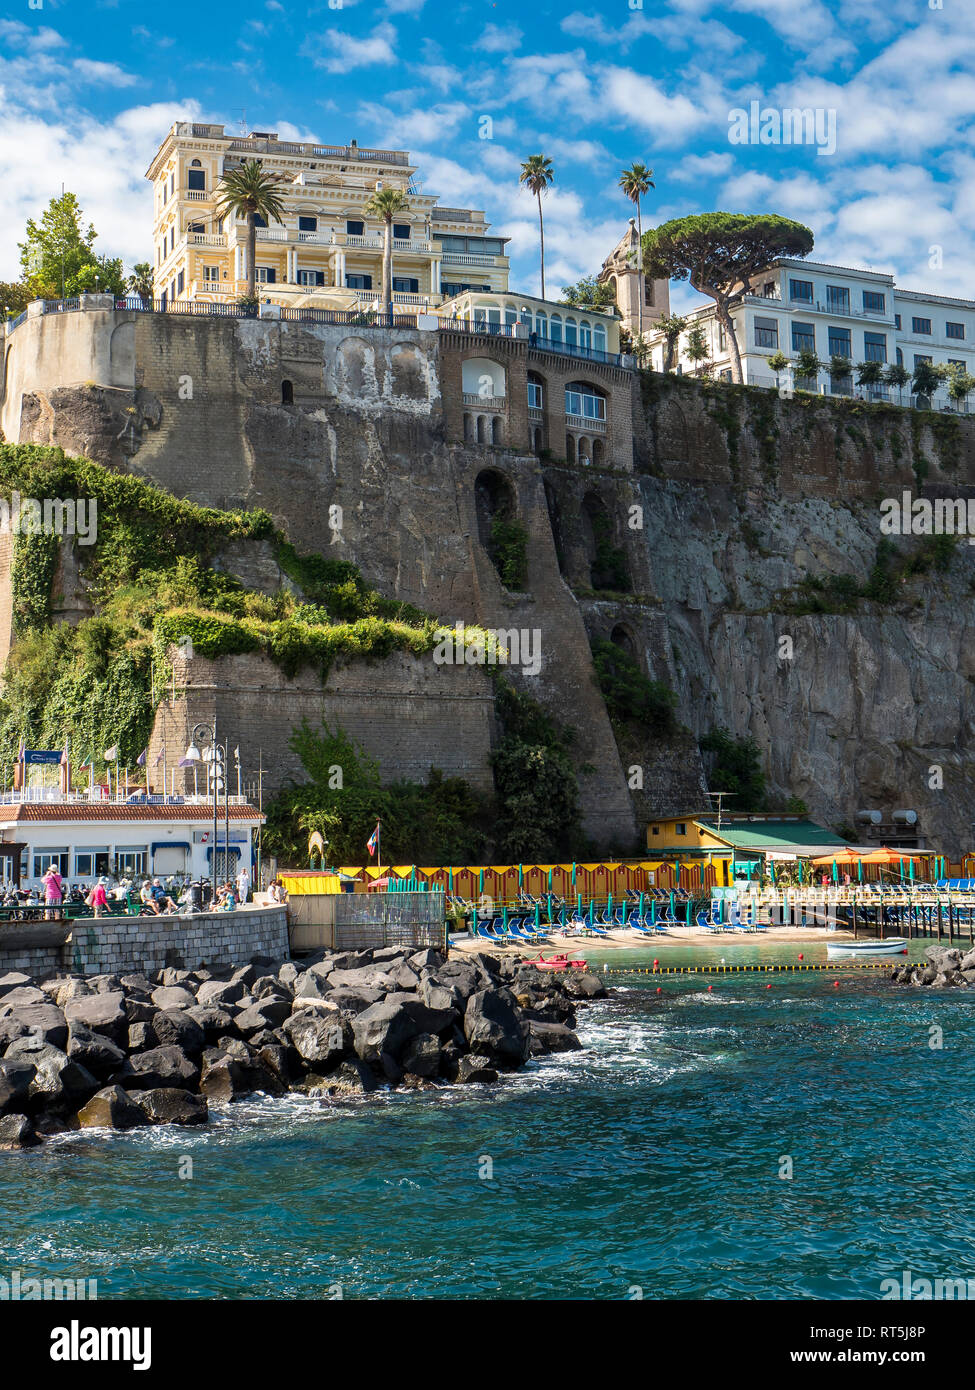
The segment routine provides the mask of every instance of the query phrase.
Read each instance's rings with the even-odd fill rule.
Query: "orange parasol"
[[[860,861],[871,862],[871,856],[863,851],[857,851],[850,848],[843,848],[833,853],[813,859],[811,863],[817,866],[831,866],[834,862],[838,865],[851,865]]]

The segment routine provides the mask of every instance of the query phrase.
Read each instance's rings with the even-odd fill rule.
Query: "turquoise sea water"
[[[502,1086],[376,1097],[352,1105],[320,1104],[299,1097],[248,1102],[218,1113],[209,1130],[151,1130],[123,1136],[67,1136],[27,1154],[0,1156],[0,1265],[28,1276],[97,1278],[99,1297],[329,1297],[447,1298],[624,1298],[636,1286],[649,1298],[877,1298],[885,1277],[975,1276],[975,1227],[966,1215],[975,1122],[975,993],[894,987],[877,971],[610,979],[622,992],[579,1012],[585,1051],[541,1060]],[[661,962],[825,958],[823,946],[717,942],[658,954]],[[648,964],[656,952],[604,952],[591,948],[594,965]],[[931,1025],[943,1029],[943,1048],[929,1047]],[[183,1158],[193,1159],[193,1177],[178,1177]],[[780,1177],[783,1156],[792,1157],[792,1179]]]

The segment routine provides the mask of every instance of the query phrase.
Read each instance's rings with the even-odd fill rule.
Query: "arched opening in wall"
[[[592,464],[597,467],[603,467],[605,460],[605,448],[603,440],[597,437],[592,440]]]
[[[505,589],[524,590],[527,577],[527,546],[528,534],[518,520],[514,489],[506,477],[495,468],[485,468],[474,481],[474,507],[477,514],[477,536],[490,558]]]
[[[473,416],[469,413],[465,413],[463,419],[463,435],[465,442],[473,442],[475,437],[475,430]]]
[[[621,624],[617,624],[613,629],[610,635],[610,641],[634,660],[638,660],[636,643],[630,630]]]
[[[486,435],[486,417],[482,416],[477,416],[477,442],[482,444],[487,442]]]
[[[543,484],[546,502],[560,573],[566,574],[564,539],[563,535],[561,515],[555,488],[548,478],[543,478]]]
[[[574,435],[566,433],[566,462],[571,464],[576,461],[576,439]]]
[[[591,465],[592,461],[592,445],[591,440],[584,436],[580,436],[577,447],[579,464],[586,466]]]
[[[477,405],[479,400],[490,401],[494,400],[503,401],[506,395],[506,373],[503,365],[490,359],[476,357],[464,360],[462,364],[462,389],[466,404]]]
[[[503,444],[503,421],[501,417],[496,415],[492,418],[491,425],[491,437],[492,443],[499,445]]]
[[[600,496],[593,490],[584,496],[581,509],[583,535],[590,567],[590,585],[593,590],[619,592],[630,592],[631,584],[624,550],[614,544],[614,526],[611,514]]]
[[[289,405],[294,403],[294,394],[292,381],[286,379],[281,382],[281,396],[282,404]]]
[[[542,451],[542,430],[540,426],[534,426],[531,432],[531,449],[534,454],[540,455]]]

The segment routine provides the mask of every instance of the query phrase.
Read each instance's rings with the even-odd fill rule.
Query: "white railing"
[[[336,233],[335,238],[336,244],[352,248],[369,249],[382,249],[384,241],[380,238],[363,235]]]
[[[203,295],[233,295],[236,291],[236,281],[224,280],[209,281],[192,281],[191,292],[192,296]]]
[[[289,238],[289,229],[276,227],[274,228],[256,228],[256,240],[261,241],[286,242]]]
[[[442,263],[461,266],[493,268],[496,264],[497,258],[493,256],[460,253],[444,252],[442,256]]]
[[[507,400],[506,396],[483,396],[478,393],[463,392],[463,405],[497,411],[502,411],[506,408]]]
[[[191,245],[215,248],[226,248],[228,243],[226,234],[208,233],[188,233],[187,240]]]
[[[590,433],[605,433],[607,428],[607,421],[577,415],[567,414],[565,418],[567,427]]]
[[[208,201],[213,195],[212,191],[204,190],[196,190],[188,189],[184,191],[186,200],[191,201]]]
[[[146,789],[134,788],[108,791],[103,785],[97,785],[90,790],[86,788],[65,793],[56,787],[26,787],[18,791],[6,790],[0,792],[0,804],[7,805],[30,804],[67,804],[83,806],[87,804],[150,805],[204,805],[213,808],[213,797],[205,794],[151,793],[151,800],[147,799]],[[246,796],[229,795],[226,803],[233,806],[249,804]],[[219,799],[219,810],[225,805],[222,794]]]
[[[296,238],[299,243],[305,244],[328,245],[333,244],[333,238],[331,233],[327,233],[316,231],[305,231],[299,230],[296,234]]]

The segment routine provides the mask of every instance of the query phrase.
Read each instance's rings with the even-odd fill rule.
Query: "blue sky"
[[[412,153],[425,189],[448,203],[484,207],[496,230],[511,237],[512,285],[537,289],[537,222],[532,199],[516,184],[520,159],[541,150],[553,160],[557,182],[545,200],[548,292],[597,268],[622,233],[632,209],[615,186],[620,168],[637,158],[654,167],[656,188],[644,203],[645,224],[708,208],[778,212],[809,224],[816,236],[815,258],[891,271],[906,285],[975,298],[975,0],[642,0],[597,0],[587,5],[507,0],[322,0],[307,6],[273,0],[151,6],[131,0],[40,0],[40,9],[15,0],[0,23],[0,168],[5,196],[0,222],[0,279],[18,278],[16,242],[62,181],[77,194],[100,235],[97,248],[133,261],[150,257],[151,199],[143,174],[166,128],[182,117],[277,131],[284,138],[407,148]],[[818,153],[815,145],[730,144],[729,113],[756,100],[762,109],[809,107],[836,114],[836,153]],[[674,304],[694,302],[694,294],[680,286]]]

